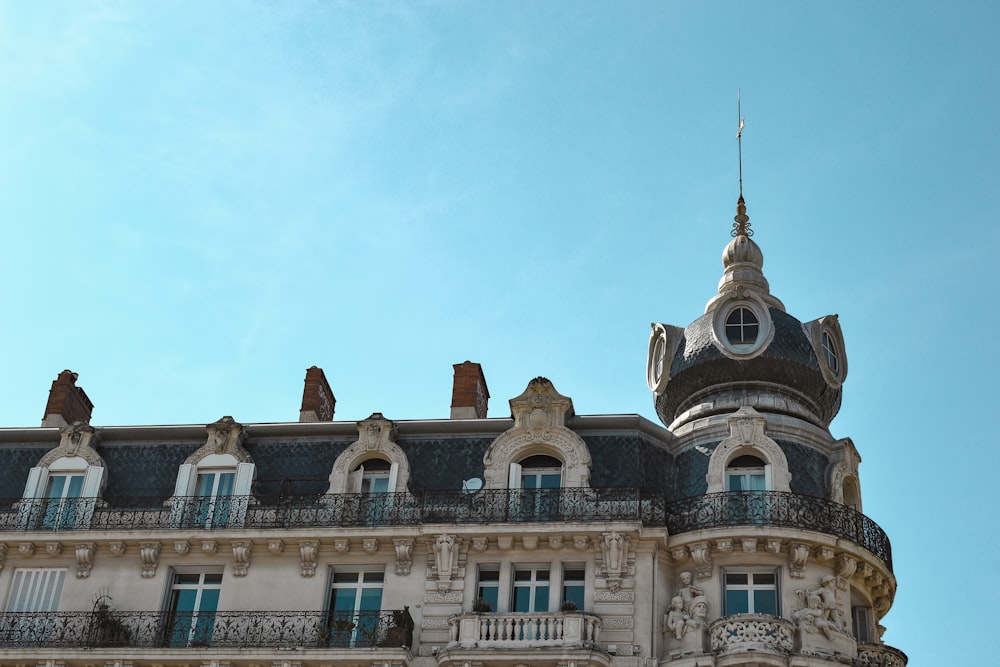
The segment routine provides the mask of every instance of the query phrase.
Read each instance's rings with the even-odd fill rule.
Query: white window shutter
[[[773,490],[772,475],[772,464],[766,464],[764,468],[764,476],[765,490],[769,491]]]
[[[233,491],[233,496],[249,496],[251,493],[251,488],[254,476],[255,464],[251,463],[239,463],[236,467],[235,477]]]
[[[521,488],[521,465],[517,463],[511,463],[510,467],[508,483],[508,488],[513,489],[517,489]]]
[[[362,489],[362,481],[364,473],[364,468],[362,464],[358,469],[348,474],[348,482],[346,492],[349,493],[360,493]]]
[[[193,491],[192,487],[195,477],[196,467],[192,464],[181,464],[178,469],[178,473],[173,496],[191,496]]]
[[[37,498],[42,497],[44,490],[42,487],[42,474],[45,469],[41,467],[32,467],[29,472],[22,498]]]
[[[388,481],[388,487],[387,491],[390,493],[395,493],[398,476],[398,463],[393,462],[390,467]]]
[[[88,466],[85,473],[84,480],[81,492],[81,497],[86,498],[95,498],[99,496],[102,482],[106,468],[99,466]]]

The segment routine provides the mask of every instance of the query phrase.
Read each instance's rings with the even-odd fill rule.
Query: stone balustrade
[[[601,620],[595,615],[579,613],[493,613],[477,614],[472,613],[454,616],[449,620],[451,645],[466,648],[517,648],[540,647],[566,647],[596,645],[599,640]]]
[[[861,667],[906,667],[908,660],[907,656],[901,651],[893,647],[880,644],[862,644],[858,646],[858,664]]]
[[[709,625],[711,651],[719,653],[741,652],[749,650],[788,654],[793,651],[796,629],[794,623],[783,618],[761,614],[738,614],[720,618]]]

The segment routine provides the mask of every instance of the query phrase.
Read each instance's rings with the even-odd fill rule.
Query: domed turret
[[[685,328],[654,323],[650,340],[647,372],[650,388],[654,391],[657,415],[671,429],[693,419],[730,412],[747,405],[763,413],[777,413],[797,417],[825,428],[836,415],[841,404],[841,384],[847,374],[842,334],[835,315],[805,323],[786,313],[783,303],[772,295],[763,271],[763,252],[753,240],[744,198],[740,195],[731,240],[722,253],[724,271],[717,294],[706,305],[705,314]]]

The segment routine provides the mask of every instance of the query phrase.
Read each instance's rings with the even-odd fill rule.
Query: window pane
[[[540,475],[540,488],[560,488],[561,484],[561,474],[555,473],[548,473]]]
[[[540,612],[544,612],[548,611],[549,599],[549,585],[535,586],[534,604],[531,611]]]
[[[777,615],[777,610],[776,591],[772,590],[754,591],[754,613]]]
[[[526,612],[531,611],[530,606],[530,587],[515,586],[513,596],[512,610],[515,612]]]
[[[229,472],[226,473],[220,473],[219,478],[218,489],[215,495],[222,496],[231,496],[234,488],[235,473]]]
[[[363,576],[363,581],[366,583],[380,583],[384,581],[384,572],[365,572]]]
[[[738,591],[726,590],[726,614],[729,615],[749,612],[747,591]]]
[[[69,477],[69,487],[64,497],[77,498],[81,496],[83,481],[84,477],[81,475],[74,475]]]
[[[749,474],[750,482],[750,490],[759,491],[765,490],[765,478],[764,474]]]
[[[66,481],[66,477],[61,475],[56,475],[49,478],[48,498],[61,498],[64,486]]]
[[[748,582],[748,575],[744,573],[726,573],[726,581],[727,585],[740,585],[738,584],[746,585]]]
[[[759,586],[760,585],[767,585],[774,586],[775,582],[775,575],[772,573],[757,573],[753,575],[754,584]]]
[[[741,474],[735,474],[731,473],[728,477],[728,491],[740,491],[745,490],[745,477]]]
[[[221,584],[223,575],[219,573],[214,574],[204,574],[204,582],[207,584]]]

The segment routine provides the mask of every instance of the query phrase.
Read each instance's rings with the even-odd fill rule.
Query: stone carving
[[[395,539],[393,540],[396,557],[395,571],[397,575],[407,575],[410,573],[412,564],[412,552],[414,543],[412,539]]]
[[[85,578],[89,577],[93,565],[96,552],[96,543],[80,543],[75,546],[75,552],[77,563],[77,567],[76,574],[77,578]]]
[[[174,550],[177,554],[181,555],[185,555],[189,553],[190,549],[190,543],[185,540],[174,541]]]
[[[846,621],[839,605],[838,578],[832,575],[827,575],[822,578],[819,586],[803,590],[797,590],[796,595],[800,602],[800,611],[804,611],[803,618],[810,616],[815,617],[815,620],[806,620],[806,624],[820,628],[825,627],[842,632],[846,631]],[[810,606],[810,597],[816,597],[818,601],[818,609],[821,613],[817,616],[814,612],[806,612]]]
[[[609,579],[620,579],[627,556],[628,539],[617,532],[607,532],[602,534],[602,548],[604,571]]]
[[[707,627],[708,605],[707,599],[698,587],[688,586],[681,589],[679,593],[672,598],[670,608],[664,618],[664,631],[673,635],[677,640],[681,640],[690,633],[697,633],[699,642]],[[686,601],[685,596],[691,595],[692,590],[699,592]],[[682,573],[687,575],[690,582],[690,573]]]
[[[425,603],[432,604],[460,604],[463,599],[463,595],[461,591],[429,591],[425,593]]]
[[[548,537],[548,544],[549,548],[554,550],[558,550],[563,548],[563,537],[560,535],[553,535]]]
[[[757,550],[757,538],[744,538],[741,540],[742,550],[745,553],[755,553]]]
[[[87,462],[88,466],[105,467],[104,462],[94,448],[100,442],[100,431],[83,421],[77,421],[72,424],[64,427],[60,431],[60,445],[46,453],[38,462],[37,467],[49,468],[56,460],[65,457],[81,457]]]
[[[203,553],[210,555],[217,554],[218,544],[215,540],[207,540],[202,542],[202,549]]]
[[[353,471],[376,453],[396,466],[396,475],[394,488],[387,490],[392,493],[406,491],[410,474],[410,467],[405,452],[395,443],[396,431],[395,424],[377,412],[357,424],[359,439],[351,444],[336,460],[329,478],[328,494],[360,492],[360,488],[350,488],[349,477]]]
[[[24,556],[31,556],[34,554],[35,548],[34,544],[30,542],[23,542],[18,544],[18,551],[19,555]]]
[[[828,611],[823,609],[823,601],[819,594],[809,593],[807,600],[807,606],[803,608],[793,612],[792,616],[801,632],[810,633],[817,633],[822,632],[827,639],[833,640],[832,632],[838,628],[828,619]]]
[[[489,543],[488,538],[484,537],[474,537],[471,541],[471,548],[475,551],[479,552],[483,552],[487,550]]]
[[[601,621],[602,623],[602,627],[610,629],[625,629],[633,627],[633,616],[604,616]]]
[[[767,648],[789,654],[794,650],[793,631],[790,623],[784,619],[769,617],[765,618],[732,616],[722,618],[712,624],[711,633],[711,651],[721,651],[742,645],[757,648]]]
[[[350,548],[350,544],[348,539],[344,538],[335,538],[333,541],[333,546],[335,551],[342,554],[348,552]]]
[[[490,446],[484,456],[484,489],[502,489],[507,487],[510,464],[531,455],[549,455],[564,462],[563,487],[588,487],[591,461],[589,450],[580,436],[566,426],[566,420],[573,415],[572,399],[558,393],[550,381],[539,377],[532,380],[521,395],[509,401],[514,419],[514,426],[499,436]]]
[[[770,553],[779,554],[781,550],[781,540],[777,539],[766,539],[766,550]]]
[[[789,547],[789,558],[788,560],[790,576],[794,578],[804,578],[804,570],[810,551],[809,545],[801,543],[792,543]]]
[[[47,542],[45,545],[45,551],[47,555],[52,556],[57,556],[61,554],[62,550],[62,544],[58,542]]]
[[[689,545],[690,555],[696,566],[696,575],[698,579],[707,579],[711,577],[712,573],[712,561],[708,542],[702,542]]]
[[[733,544],[733,540],[730,538],[722,538],[715,541],[715,546],[718,551],[722,553],[732,553],[734,548]]]
[[[590,538],[587,536],[581,535],[579,536],[573,536],[573,542],[574,548],[579,551],[587,550],[590,545]]]
[[[450,534],[440,534],[435,538],[434,547],[434,553],[436,570],[438,582],[438,588],[441,592],[450,590],[450,584],[457,546],[457,540],[455,536]]]
[[[235,577],[242,577],[246,576],[250,563],[252,548],[252,542],[234,542],[231,546],[234,560],[233,567],[233,573]]]
[[[127,550],[127,547],[125,543],[121,541],[113,541],[108,544],[111,554],[116,557],[123,557]]]
[[[682,610],[686,613],[690,613],[694,599],[700,596],[704,596],[704,590],[692,584],[692,574],[688,571],[684,571],[680,573],[681,585],[678,590],[677,594],[683,601]]]
[[[689,553],[687,547],[683,546],[676,546],[671,551],[671,555],[674,560],[679,561],[684,561],[689,557]]]
[[[364,538],[362,541],[362,548],[364,552],[371,554],[375,553],[379,547],[379,541],[375,538]]]
[[[847,590],[849,579],[857,572],[858,562],[855,558],[845,554],[842,554],[837,558],[835,572],[838,578],[838,584],[842,590]]]
[[[151,578],[155,576],[158,565],[158,561],[160,553],[161,545],[159,542],[144,542],[140,544],[139,552],[141,565],[141,576],[144,578]]]
[[[269,553],[275,555],[279,555],[283,553],[284,549],[284,544],[283,540],[279,539],[269,539],[267,547]]]
[[[315,540],[308,540],[299,542],[300,560],[300,575],[303,577],[311,577],[315,575],[318,561],[319,546],[319,542]]]
[[[206,443],[187,458],[184,463],[195,465],[199,464],[202,460],[211,455],[227,454],[233,456],[238,463],[253,463],[252,456],[242,447],[246,436],[246,428],[229,416],[224,416],[216,422],[206,425],[208,436]]]
[[[633,590],[603,591],[599,590],[594,592],[594,602],[634,602],[635,594]]]
[[[513,546],[513,536],[509,535],[499,535],[497,538],[498,549],[503,550],[510,550]]]
[[[522,538],[522,545],[524,549],[529,550],[536,550],[538,546],[538,535],[523,535]]]

